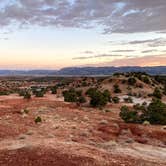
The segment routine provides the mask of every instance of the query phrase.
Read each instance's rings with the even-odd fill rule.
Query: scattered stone
[[[33,135],[35,133],[33,131],[29,131],[25,134],[29,135]]]
[[[108,121],[106,120],[102,120],[101,119],[100,124],[105,125],[109,124],[108,123]]]
[[[147,126],[151,124],[150,123],[149,121],[145,121],[144,120],[143,125]]]
[[[89,117],[88,116],[84,116],[83,120],[85,121],[89,121]]]
[[[26,136],[25,135],[21,135],[17,138],[21,140],[23,139],[26,139]]]

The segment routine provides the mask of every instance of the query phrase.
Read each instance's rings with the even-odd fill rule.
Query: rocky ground
[[[16,95],[0,97],[0,166],[51,166],[55,165],[60,166],[127,166],[166,166],[166,130],[161,126],[147,126],[135,124],[126,124],[118,117],[120,104],[111,104],[108,106],[109,112],[107,112],[86,107],[82,108],[75,105],[66,103],[52,95],[47,94],[44,98],[33,98],[29,100],[22,99]],[[37,116],[41,116],[42,122],[37,124],[34,121]],[[29,114],[25,114],[22,110],[27,109]]]

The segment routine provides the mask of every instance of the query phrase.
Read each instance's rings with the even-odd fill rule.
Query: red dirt
[[[166,156],[166,131],[162,129],[162,126],[146,126],[134,124],[126,124],[118,118],[119,110],[118,105],[110,105],[112,112],[106,113],[90,108],[77,108],[77,106],[73,104],[68,104],[63,102],[50,99],[50,95],[44,98],[34,98],[29,100],[25,100],[21,98],[7,98],[1,99],[0,106],[0,165],[3,166],[50,166],[54,165],[61,166],[100,166],[104,165],[115,166],[135,166],[139,165],[156,166],[164,166],[166,162],[164,159]],[[42,117],[42,123],[38,124],[35,124],[34,119],[38,116]],[[21,114],[21,109],[28,109],[29,111],[28,115]]]

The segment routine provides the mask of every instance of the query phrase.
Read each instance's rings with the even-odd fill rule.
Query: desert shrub
[[[80,96],[78,99],[78,102],[81,103],[86,103],[86,98],[84,96]]]
[[[145,112],[145,116],[146,120],[150,122],[152,124],[159,124],[166,125],[166,104],[162,103],[162,101],[158,99],[154,99],[150,105],[148,107],[147,111]]]
[[[134,105],[134,106],[132,110],[125,106],[121,107],[120,117],[126,122],[139,123],[144,123],[142,122],[147,121],[151,124],[157,124],[166,125],[166,104],[164,103],[162,103],[162,101],[158,99],[153,99],[149,106],[139,105],[140,104]]]
[[[87,82],[85,81],[83,81],[82,84],[83,88],[84,87],[88,86]]]
[[[26,92],[25,90],[19,90],[18,92],[19,96],[24,96]]]
[[[131,85],[135,85],[136,83],[136,79],[134,77],[130,77],[128,80],[128,84]]]
[[[28,91],[26,91],[24,95],[24,99],[31,99],[31,93]]]
[[[81,97],[82,95],[82,90],[77,90],[76,93],[78,97]]]
[[[0,96],[4,95],[8,95],[11,94],[7,91],[0,91]]]
[[[36,87],[35,86],[32,90],[33,94],[37,97],[43,97],[47,90],[46,88]]]
[[[57,92],[57,86],[53,86],[52,88],[51,86],[51,92],[52,94],[56,94]]]
[[[109,99],[105,96],[104,95],[102,92],[98,91],[97,91],[94,93],[93,94],[91,97],[90,104],[92,107],[103,107],[107,104],[108,100]]]
[[[38,124],[36,123],[41,123],[42,121],[41,117],[39,116],[35,118],[35,123]]]
[[[109,90],[104,90],[103,94],[107,99],[109,102],[111,99],[111,95]]]
[[[119,97],[113,97],[112,100],[114,103],[119,103],[120,101]]]
[[[123,106],[122,105],[121,110],[120,114],[119,114],[122,119],[126,122],[128,123],[132,123],[135,122],[135,123],[139,121],[138,114],[138,112],[134,110],[131,111],[127,106]]]
[[[86,91],[86,95],[90,96],[89,97],[93,96],[93,94],[98,90],[95,88],[90,88]]]
[[[121,89],[120,89],[118,84],[115,84],[114,87],[114,93],[121,93],[122,92]]]
[[[71,90],[67,90],[63,92],[64,100],[67,102],[77,102],[77,96],[78,98],[76,91],[73,89],[69,89]]]
[[[127,103],[133,103],[133,99],[130,97],[126,97],[128,98],[124,98],[124,101]]]
[[[141,78],[141,79],[144,83],[149,84],[151,83],[150,78],[149,80],[148,76],[144,76],[142,77]]]
[[[122,80],[121,83],[124,84],[126,83],[126,80]]]
[[[163,94],[166,95],[166,85],[164,85]]]
[[[35,94],[36,97],[44,97],[44,91],[37,91]]]
[[[26,115],[27,113],[28,115],[29,111],[28,109],[24,109],[23,111]]]
[[[159,88],[155,88],[154,93],[153,91],[153,96],[159,99],[163,98],[162,97],[162,94]]]

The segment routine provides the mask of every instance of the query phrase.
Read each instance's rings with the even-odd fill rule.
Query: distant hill
[[[0,70],[0,75],[3,76],[14,76],[18,75],[31,76],[35,75],[38,76],[43,76],[41,75],[48,76],[46,75],[51,76],[55,75],[58,76],[76,76],[83,75],[81,76],[99,75],[112,75],[113,73],[120,72],[145,72],[151,75],[166,75],[166,66],[148,67],[140,67],[135,66],[131,67],[75,67],[63,68],[60,70]]]

